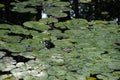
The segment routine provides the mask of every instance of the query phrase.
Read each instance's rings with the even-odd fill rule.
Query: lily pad
[[[50,7],[52,8],[48,8],[45,10],[45,14],[46,13],[51,16],[58,18],[62,17],[66,17],[67,15],[67,14],[62,12],[64,11],[62,10],[58,7]]]
[[[88,28],[88,21],[84,19],[75,19],[65,22],[67,23],[67,27],[71,29],[78,29],[76,30],[80,29],[84,29],[82,30],[86,29],[87,26]]]
[[[11,30],[11,34],[12,33],[18,34],[29,35],[29,31],[25,29],[21,26],[17,25],[11,25],[10,32]]]
[[[0,47],[1,49],[5,49],[12,52],[24,52],[25,50],[25,45],[19,44],[21,43],[9,43],[1,41],[0,43]]]
[[[39,20],[40,24],[47,24],[54,23],[58,22],[58,20],[54,18],[43,18],[45,19],[41,19]]]
[[[6,35],[11,31],[7,30],[0,30],[0,40],[3,40],[5,35]]]
[[[90,3],[92,1],[90,0],[79,0],[79,2],[84,3]]]
[[[5,6],[5,5],[0,3],[0,8],[4,8]]]
[[[25,50],[28,51],[28,52],[37,50],[38,51],[41,49],[45,48],[45,45],[41,43],[39,39],[26,39],[21,42],[25,47]]]
[[[29,28],[36,29],[37,30],[44,31],[49,29],[51,28],[47,25],[41,24],[40,22],[32,21],[27,21],[29,22],[24,22],[23,25]]]
[[[7,24],[0,24],[0,29],[7,30],[12,27],[10,26],[12,25]]]
[[[66,40],[56,40],[58,41],[54,41],[53,44],[56,46],[54,47],[63,48],[72,47],[73,45],[70,41]]]
[[[54,2],[53,5],[56,6],[62,6],[60,7],[64,6],[62,7],[66,6],[69,6],[71,4],[68,2]]]
[[[66,29],[67,28],[66,23],[62,22],[58,22],[60,23],[56,23],[55,26],[57,28],[62,29]]]
[[[19,43],[21,41],[22,37],[18,36],[4,36],[0,38],[2,39],[1,40],[5,42],[12,43]]]

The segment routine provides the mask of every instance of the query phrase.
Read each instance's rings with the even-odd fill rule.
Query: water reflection
[[[119,16],[120,12],[120,8],[119,4],[120,6],[120,1],[118,0],[93,0],[91,3],[87,4],[80,3],[79,6],[79,17],[84,18],[85,18],[90,21],[91,20],[97,20],[95,19],[102,20],[118,20],[120,15]]]

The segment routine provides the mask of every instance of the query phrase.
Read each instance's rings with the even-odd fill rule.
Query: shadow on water
[[[91,20],[114,20],[118,21],[119,18],[120,20],[120,1],[118,0],[100,0],[102,1],[98,0],[92,0],[92,2],[88,4],[84,4],[80,3],[79,10],[79,17],[84,18],[90,21]]]
[[[92,0],[92,2],[90,3],[79,3],[78,0],[60,0],[63,1],[69,1],[71,5],[70,8],[73,9],[69,12],[67,12],[69,16],[64,18],[60,18],[59,21],[63,21],[74,18],[83,18],[89,20],[87,21],[96,20],[114,20],[118,21],[119,25],[120,23],[120,1],[118,0]],[[2,3],[6,5],[7,6],[3,9],[0,9],[0,23],[18,24],[20,24],[20,26],[23,22],[31,20],[38,20],[43,16],[41,15],[42,9],[38,7],[36,7],[36,8],[38,12],[37,14],[25,13],[19,13],[10,11],[12,7],[10,4],[10,2],[16,1],[14,0],[1,0],[0,3]],[[26,0],[22,0],[20,1],[24,1]]]
[[[0,9],[0,16],[1,14],[0,19],[0,23],[4,23],[13,24],[20,24],[20,26],[23,22],[31,20],[34,18],[35,14],[32,14],[28,12],[29,13],[20,13],[11,11],[11,10],[13,6],[10,5],[11,2],[18,1],[16,0],[8,0],[4,1],[6,0],[1,0],[0,3],[5,4],[5,9],[4,7],[1,11]]]

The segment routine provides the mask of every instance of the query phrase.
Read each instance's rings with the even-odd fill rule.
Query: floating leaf
[[[56,28],[65,29],[67,28],[66,23],[62,22],[58,22],[60,23],[56,23],[55,26]]]
[[[11,31],[5,30],[0,30],[0,40],[3,40],[5,35],[6,35]]]
[[[41,49],[45,48],[45,45],[41,43],[39,39],[26,39],[21,42],[25,47],[26,51],[29,51],[27,52],[31,51],[35,51],[35,50],[39,51]]]
[[[87,80],[98,80],[96,78],[92,77],[88,77]]]
[[[5,6],[5,5],[0,3],[0,8],[4,8]]]
[[[54,18],[43,18],[45,19],[41,19],[39,20],[40,24],[47,24],[54,23],[58,22],[58,20]]]
[[[90,0],[79,0],[79,2],[84,3],[90,3],[92,1]]]
[[[13,33],[18,34],[20,34],[29,35],[29,31],[18,25],[11,25],[10,31]]]
[[[64,6],[62,7],[66,6],[69,6],[71,4],[68,2],[54,2],[53,5],[56,6]]]
[[[47,25],[42,24],[39,22],[33,21],[29,21],[24,23],[23,24],[23,25],[29,28],[32,28],[37,30],[44,31],[49,29],[51,28]]]
[[[60,8],[56,7],[50,7],[52,8],[48,8],[45,10],[45,14],[46,13],[51,16],[58,18],[62,17],[66,17],[68,15],[65,13],[63,13],[62,9],[60,12]]]
[[[7,49],[8,51],[15,52],[22,52],[26,51],[25,47],[26,46],[19,43],[12,43],[0,42],[2,49]]]
[[[80,29],[84,29],[82,30],[86,29],[87,26],[88,28],[88,24],[87,20],[83,19],[72,19],[74,20],[70,20],[68,23],[68,21],[65,23],[69,24],[66,26],[71,29],[78,29],[76,30]]]
[[[5,42],[12,43],[17,43],[21,41],[22,37],[18,36],[4,36],[0,38],[2,39],[1,40]]]
[[[7,30],[12,27],[11,25],[7,24],[0,24],[0,29],[6,29]]]

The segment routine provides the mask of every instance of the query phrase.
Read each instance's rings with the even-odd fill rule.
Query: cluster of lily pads
[[[11,5],[13,6],[12,11],[22,13],[30,13],[35,14],[39,11],[36,9],[41,8],[38,10],[43,10],[48,16],[57,17],[58,18],[65,17],[69,16],[65,13],[69,11],[70,11],[70,7],[68,6],[70,6],[70,2],[67,2],[59,0],[33,0],[35,1],[31,0],[26,0],[28,1],[20,1],[12,2]],[[89,3],[92,1],[90,0],[79,0],[79,3]]]
[[[97,20],[89,22],[87,20],[83,19],[75,19],[69,20],[62,22],[58,22],[58,18],[62,17],[66,17],[68,15],[64,12],[71,10],[69,8],[70,3],[68,2],[62,2],[59,0],[33,0],[21,1],[22,2],[18,1],[10,4],[14,6],[13,7],[12,11],[14,11],[22,13],[37,13],[37,8],[41,7],[48,15],[53,16],[50,18],[41,19],[38,21],[27,21],[23,23],[23,25],[0,24],[0,80],[119,80],[120,78],[120,25],[119,25],[114,21],[105,21]],[[92,1],[90,0],[79,0],[79,2],[83,3],[87,3]],[[4,7],[6,6],[2,4],[0,4],[0,5],[0,9]]]
[[[54,18],[44,18],[46,19],[41,19],[38,21],[28,21],[23,23],[23,26],[18,25],[0,24],[0,73],[4,73],[0,75],[0,79],[3,80],[99,80],[119,80],[120,78],[120,70],[119,72],[120,66],[120,26],[114,21],[102,21],[98,20],[89,22],[87,20],[83,19],[78,19],[68,20],[64,22],[58,22],[58,20]]]
[[[68,2],[62,2],[59,0],[33,0],[35,1],[31,0],[26,0],[28,1],[17,2],[13,2],[10,4],[14,6],[13,7],[12,11],[15,11],[21,13],[33,13],[34,14],[38,12],[37,9],[37,7],[42,8],[38,10],[45,10],[45,13],[49,15],[50,16],[54,16],[58,18],[61,17],[66,17],[67,15],[65,12],[70,10],[69,5],[71,4]]]

